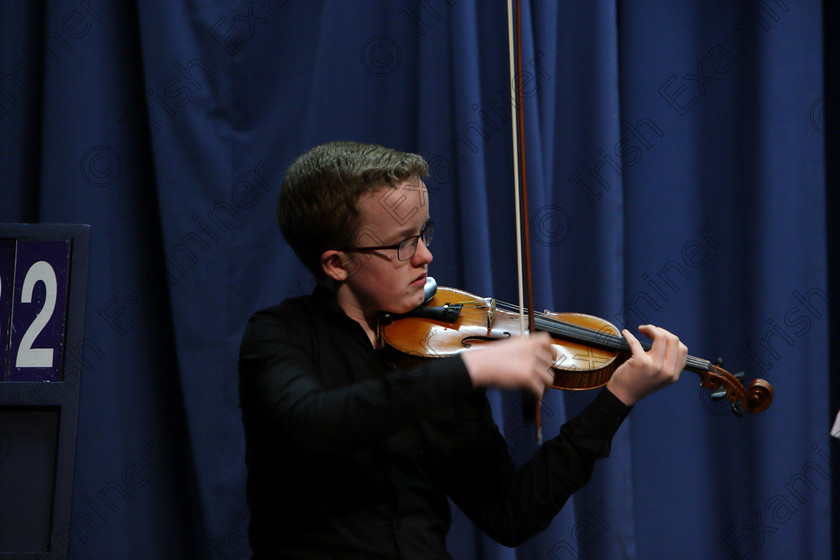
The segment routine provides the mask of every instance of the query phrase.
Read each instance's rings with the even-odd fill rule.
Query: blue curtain
[[[237,350],[244,324],[253,311],[312,289],[314,283],[283,241],[274,222],[274,207],[283,172],[294,157],[315,144],[337,138],[373,142],[423,154],[430,163],[429,194],[436,228],[432,273],[440,284],[516,302],[509,79],[505,4],[472,0],[336,1],[252,0],[156,1],[46,0],[0,3],[0,222],[90,223],[91,254],[73,514],[63,532],[74,558],[248,558],[243,435],[237,403]],[[831,215],[827,184],[838,177],[826,156],[828,116],[836,105],[835,46],[824,51],[824,30],[838,17],[817,1],[758,0],[672,2],[524,1],[522,83],[536,307],[590,313],[631,328],[650,321],[678,333],[695,357],[725,359],[724,367],[772,382],[776,399],[766,412],[737,419],[686,371],[679,383],[640,402],[616,437],[611,455],[544,533],[513,551],[489,541],[456,510],[449,542],[454,557],[484,559],[649,558],[744,559],[828,559],[838,526],[831,476],[839,467],[828,433],[839,398],[829,373],[829,301],[837,276],[829,265]],[[493,411],[517,461],[525,461],[537,446],[532,427],[523,422],[519,394],[492,391]],[[589,402],[593,394],[555,391],[547,395],[541,415],[548,435]]]

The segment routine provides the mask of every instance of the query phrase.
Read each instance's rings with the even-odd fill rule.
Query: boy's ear
[[[322,269],[327,277],[336,282],[343,282],[358,270],[360,264],[357,259],[352,258],[348,253],[342,251],[332,250],[328,250],[321,254],[320,260]]]

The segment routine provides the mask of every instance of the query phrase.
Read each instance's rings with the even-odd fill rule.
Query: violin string
[[[536,312],[534,321],[545,330],[550,333],[567,336],[575,341],[603,347],[608,350],[630,351],[623,338],[599,331],[561,321],[550,317],[544,313]],[[519,307],[502,301],[496,301],[497,309],[508,311],[518,311]],[[462,305],[462,307],[477,308],[481,309],[486,308],[487,304],[470,302]]]
[[[568,337],[574,341],[608,350],[621,351],[631,351],[624,337],[614,335],[601,330],[596,330],[562,321],[551,317],[545,313],[535,312],[535,324],[550,333]],[[688,355],[686,363],[687,369],[706,371],[711,369],[710,361]],[[505,310],[518,309],[506,302],[496,301],[497,308]],[[650,344],[641,342],[642,348],[646,351],[650,350]]]
[[[549,316],[547,312],[536,312],[534,317],[536,326],[545,331],[556,335],[566,337],[569,341],[597,347],[609,350],[630,352],[629,346],[623,337],[618,336],[562,321]],[[686,369],[705,375],[714,374],[717,379],[723,381],[727,381],[727,376],[722,374],[717,368],[713,367],[710,361],[692,356],[687,356]],[[519,313],[519,307],[499,300],[492,306],[485,302],[467,301],[469,302],[449,302],[445,305],[459,306],[463,309],[486,311],[492,307],[504,311]],[[652,347],[649,343],[641,343],[643,349],[647,351]],[[527,315],[530,310],[524,309]]]
[[[608,350],[629,351],[629,348],[623,338],[599,331],[557,320],[550,317],[543,313],[537,312],[535,316],[535,322],[544,330],[550,333],[568,337],[575,341],[596,346],[602,347]],[[502,301],[497,301],[497,309],[509,311],[518,311],[519,307]],[[485,309],[487,305],[482,303],[469,302],[462,304],[462,308]]]
[[[551,317],[547,313],[535,312],[535,325],[548,332],[566,338],[571,341],[608,350],[630,352],[629,346],[623,337],[614,335],[602,330],[596,330],[559,320]],[[704,359],[688,356],[686,364],[687,369],[710,371],[712,366],[709,361]],[[485,310],[490,307],[487,303],[470,301],[449,303],[446,305],[460,305],[462,309]],[[509,303],[496,300],[496,308],[504,311],[519,312],[519,307]],[[650,344],[641,342],[642,348],[646,351],[650,350]],[[525,309],[526,315],[530,311]]]

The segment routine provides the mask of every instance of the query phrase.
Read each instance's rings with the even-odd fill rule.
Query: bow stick
[[[534,313],[527,313],[528,329],[525,328],[525,309],[534,310],[533,299],[529,228],[527,226],[528,211],[526,161],[524,131],[524,110],[522,72],[522,51],[521,0],[516,0],[515,15],[512,0],[507,0],[508,16],[508,36],[511,94],[511,113],[516,223],[517,257],[517,273],[519,292],[520,320],[520,332],[525,333],[535,332]],[[523,408],[526,421],[533,417],[538,445],[542,442],[541,417],[540,413],[541,397],[535,399],[526,391],[523,395]],[[527,294],[527,306],[525,302],[525,294]]]

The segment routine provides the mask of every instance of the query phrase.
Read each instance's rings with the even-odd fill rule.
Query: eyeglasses
[[[344,251],[351,251],[360,252],[390,249],[396,249],[398,260],[403,261],[410,260],[416,253],[419,239],[423,240],[425,246],[429,247],[432,241],[433,235],[433,222],[428,220],[424,225],[419,234],[414,236],[409,237],[396,244],[384,246],[372,246],[348,248],[342,249]]]

